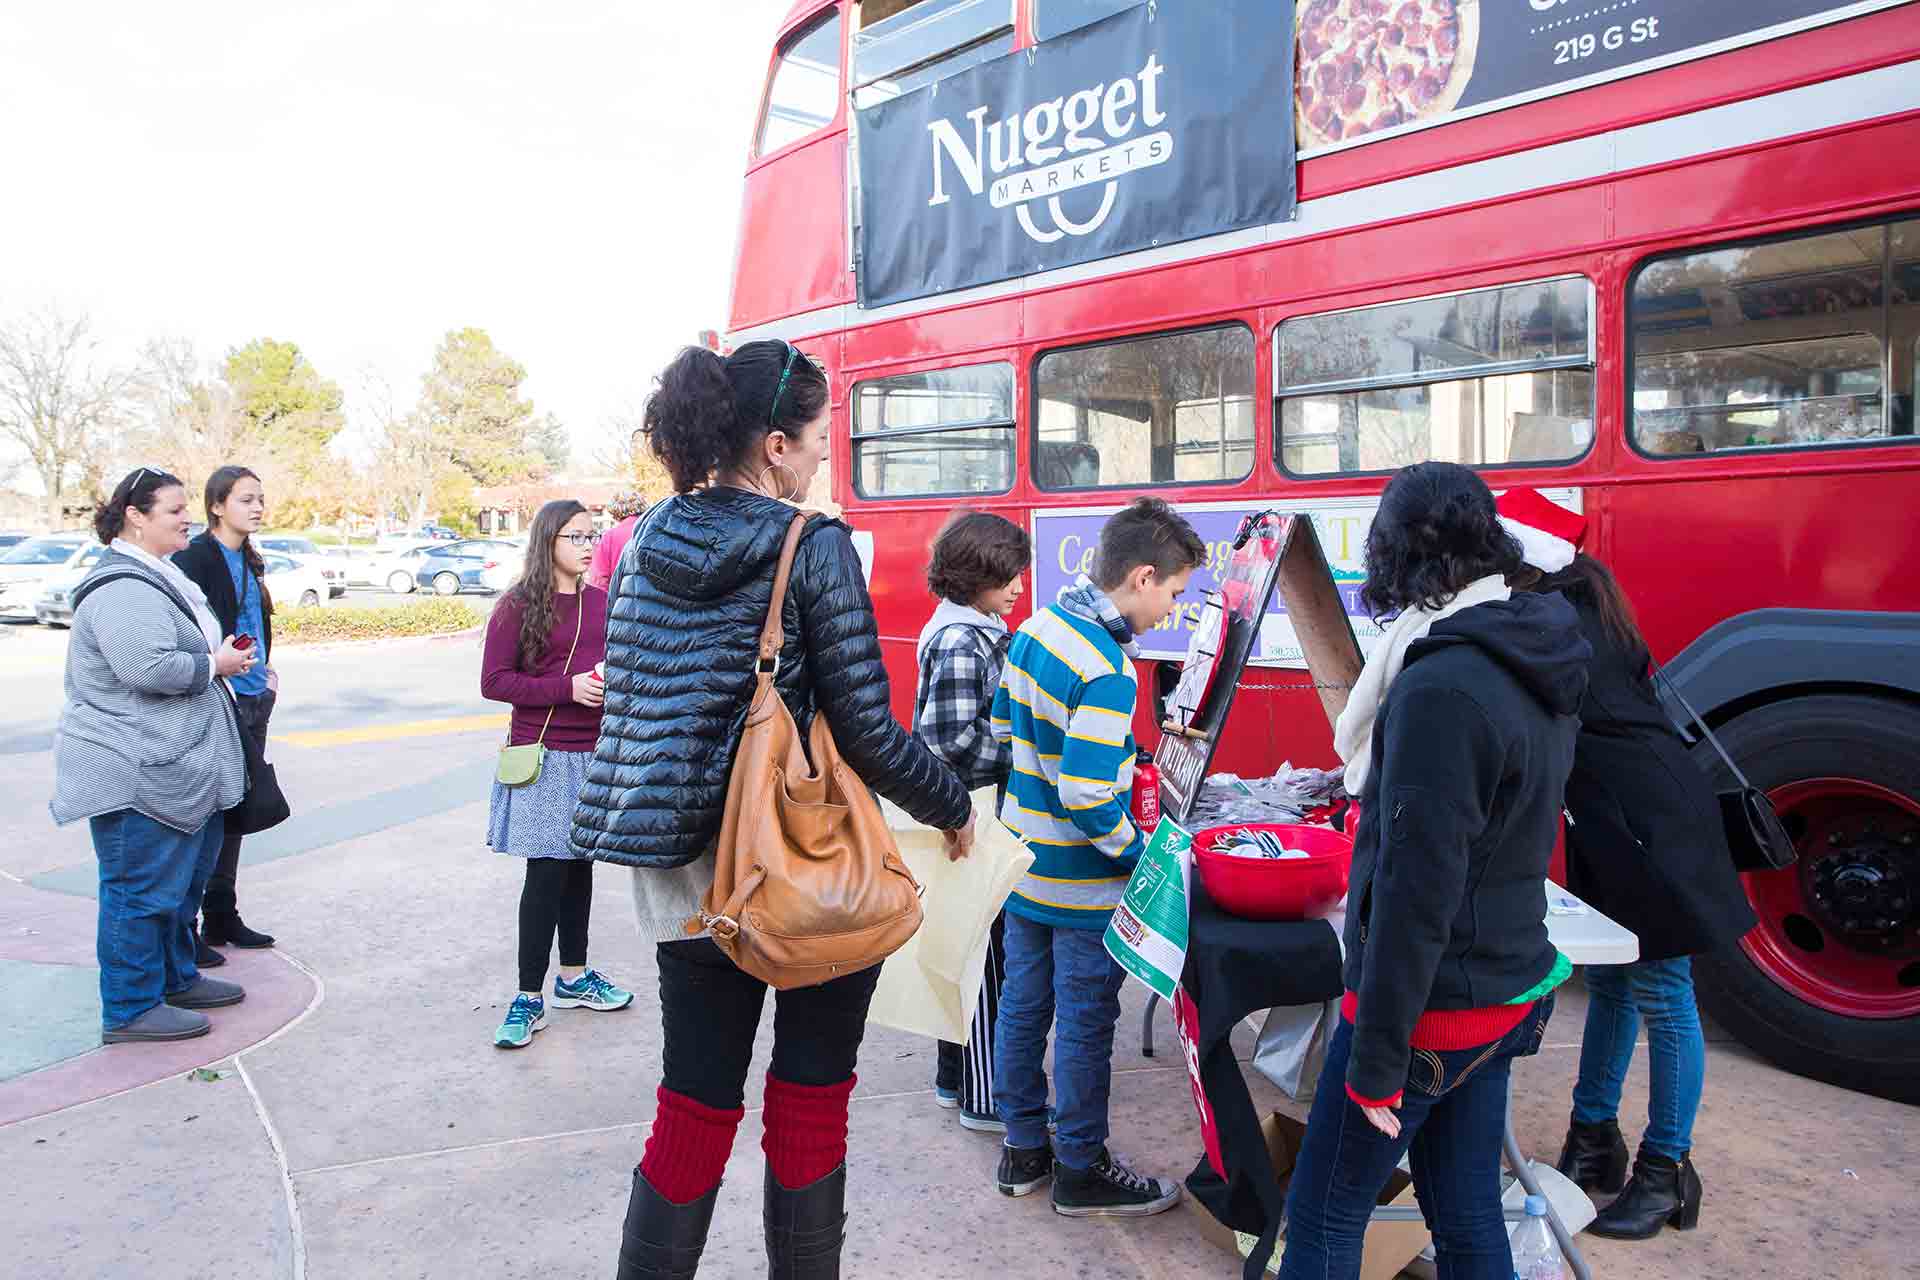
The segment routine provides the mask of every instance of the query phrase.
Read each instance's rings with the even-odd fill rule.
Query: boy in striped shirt
[[[1001,820],[1028,843],[1037,860],[1006,903],[1006,971],[995,1035],[995,1103],[1008,1130],[996,1180],[1003,1195],[1027,1195],[1051,1177],[1054,1210],[1066,1216],[1142,1216],[1166,1210],[1179,1200],[1179,1184],[1138,1174],[1115,1160],[1106,1148],[1111,1055],[1123,972],[1104,950],[1104,933],[1144,844],[1127,811],[1137,748],[1131,730],[1137,693],[1135,636],[1164,622],[1207,550],[1190,525],[1161,499],[1141,499],[1108,520],[1091,570],[1021,626],[1012,643],[992,710],[991,732],[1011,745],[1011,775]],[[1050,1146],[1044,1054],[1049,1026],[1055,1029],[1054,1081],[1058,1129]]]

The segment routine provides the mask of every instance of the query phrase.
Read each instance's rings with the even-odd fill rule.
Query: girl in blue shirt
[[[173,557],[177,566],[203,590],[224,634],[251,640],[257,660],[247,671],[230,679],[241,729],[264,747],[279,682],[271,662],[273,604],[265,582],[265,564],[250,538],[263,524],[266,507],[264,488],[257,474],[242,465],[222,466],[209,477],[204,492],[208,528]],[[245,925],[237,909],[236,878],[242,835],[227,834],[202,902],[197,964],[203,968],[225,963],[215,946],[272,947],[275,938]]]

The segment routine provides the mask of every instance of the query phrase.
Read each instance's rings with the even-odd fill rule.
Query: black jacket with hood
[[[1573,604],[1595,656],[1580,710],[1581,728],[1565,800],[1571,820],[1566,839],[1568,887],[1587,903],[1637,934],[1641,960],[1652,961],[1706,952],[1734,942],[1754,926],[1756,920],[1733,863],[1712,784],[1661,707],[1649,675],[1650,655],[1642,645],[1624,645],[1606,628],[1590,590],[1575,574],[1545,582]]]
[[[233,636],[238,630],[239,603],[231,574],[221,545],[209,529],[193,537],[186,548],[171,557],[176,566],[204,592],[210,609],[220,624],[224,635]],[[259,637],[262,653],[271,657],[272,643],[272,613],[264,584],[255,575],[255,583],[260,593],[263,635]]]
[[[755,676],[755,656],[771,598],[774,572],[795,508],[740,489],[717,487],[674,497],[656,507],[636,530],[615,574],[608,614],[606,699],[598,743],[575,815],[573,845],[596,859],[631,866],[665,868],[690,863],[713,847]],[[972,810],[963,782],[894,719],[872,605],[847,525],[821,515],[810,520],[799,546],[783,611],[785,638],[775,683],[804,736],[821,710],[846,761],[868,785],[924,824],[946,830],[964,826]]]
[[[1558,594],[1518,594],[1511,601],[1482,603],[1442,620],[1410,648],[1376,719],[1351,876],[1344,982],[1359,997],[1347,1083],[1362,1098],[1389,1098],[1401,1091],[1408,1077],[1413,1028],[1425,1011],[1482,1009],[1509,1003],[1549,977],[1557,959],[1546,933],[1544,884],[1556,838],[1579,725],[1576,717],[1592,655],[1571,605]]]

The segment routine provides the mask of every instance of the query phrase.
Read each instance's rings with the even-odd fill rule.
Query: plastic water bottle
[[[1515,1280],[1569,1280],[1570,1274],[1560,1247],[1547,1221],[1548,1204],[1544,1196],[1528,1195],[1525,1200],[1525,1217],[1510,1238]]]

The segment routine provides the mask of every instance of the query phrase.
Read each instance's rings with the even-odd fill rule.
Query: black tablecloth
[[[1192,876],[1189,942],[1182,984],[1197,1013],[1200,1080],[1213,1114],[1226,1177],[1220,1177],[1204,1154],[1186,1184],[1191,1194],[1223,1224],[1261,1237],[1262,1244],[1247,1261],[1246,1278],[1260,1280],[1281,1224],[1284,1205],[1252,1100],[1232,1047],[1231,1033],[1249,1013],[1278,1006],[1318,1004],[1338,997],[1342,992],[1340,943],[1327,921],[1259,922],[1227,915],[1210,899],[1198,875]]]

